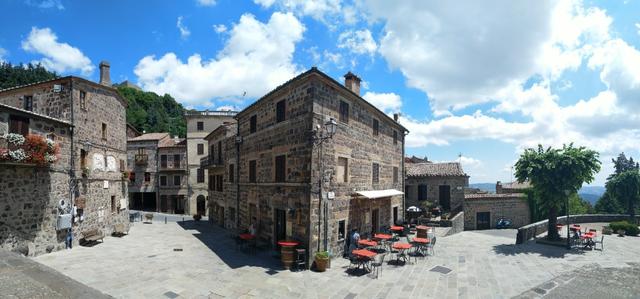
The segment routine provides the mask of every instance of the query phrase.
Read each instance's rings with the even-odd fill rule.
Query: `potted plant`
[[[128,180],[130,176],[130,175],[129,171],[123,171],[122,174],[122,180]]]
[[[90,173],[90,169],[89,168],[85,166],[86,167],[82,167],[81,172],[82,170],[82,175],[83,177],[87,177]]]
[[[145,216],[146,220],[150,222],[152,221],[154,214],[150,213],[146,213]]]
[[[316,270],[319,272],[325,272],[329,261],[330,260],[328,251],[320,251],[316,253],[315,258]]]
[[[200,221],[202,217],[200,214],[195,214],[194,213],[193,218],[195,221]]]

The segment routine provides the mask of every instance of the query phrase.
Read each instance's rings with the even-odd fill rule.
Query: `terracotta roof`
[[[482,199],[489,200],[494,199],[499,200],[497,199],[512,198],[522,198],[526,197],[526,195],[522,193],[517,193],[495,194],[491,193],[485,194],[479,194],[473,193],[475,194],[466,194],[464,195],[465,199]]]
[[[169,134],[167,133],[149,133],[130,139],[126,140],[129,142],[134,141],[145,141],[160,140],[164,138],[169,137]]]
[[[514,182],[506,183],[502,183],[502,188],[505,189],[526,189],[531,187],[530,183],[527,181],[526,181],[522,183]]]
[[[186,139],[180,138],[167,138],[165,139],[161,139],[159,144],[158,146],[159,148],[178,147],[182,147],[186,144],[180,144]]]
[[[456,162],[447,162],[443,163],[405,163],[406,172],[408,177],[423,177],[446,176],[468,176],[463,170],[460,164]]]

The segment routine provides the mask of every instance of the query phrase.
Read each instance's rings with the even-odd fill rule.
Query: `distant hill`
[[[605,187],[601,186],[583,186],[578,192],[578,194],[582,199],[587,201],[594,205],[597,201],[604,193],[606,191]]]
[[[186,137],[186,122],[184,116],[185,110],[181,104],[176,102],[174,98],[167,94],[161,96],[151,92],[145,92],[135,88],[130,87],[123,85],[116,87],[121,95],[127,100],[128,104],[126,114],[127,118],[127,122],[134,126],[138,131],[147,133],[160,132],[168,132],[173,136]]]
[[[495,193],[495,183],[477,183],[473,184],[469,184],[469,187],[472,188],[477,188],[481,190],[486,191],[490,193]]]

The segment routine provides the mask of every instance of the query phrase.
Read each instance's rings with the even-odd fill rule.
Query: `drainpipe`
[[[236,170],[234,176],[235,176],[236,192],[236,229],[239,229],[240,220],[239,216],[240,206],[240,197],[239,190],[240,192],[239,180],[240,158],[240,148],[241,142],[240,129],[240,125],[238,122],[237,126],[237,131],[235,139],[236,151]]]

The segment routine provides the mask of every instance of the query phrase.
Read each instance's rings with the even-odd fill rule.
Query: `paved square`
[[[562,248],[551,247],[530,242],[519,246],[514,245],[515,230],[493,231],[469,231],[438,239],[435,255],[401,266],[385,265],[378,280],[368,275],[350,276],[346,273],[348,262],[340,258],[334,259],[331,268],[324,273],[283,271],[278,260],[267,252],[250,255],[236,251],[228,232],[204,222],[192,222],[176,223],[135,224],[124,238],[106,238],[104,243],[91,247],[81,247],[40,256],[35,259],[91,287],[118,298],[199,298],[397,298],[505,298],[521,295],[528,297],[539,296],[529,290],[539,289],[546,293],[562,282],[571,278],[574,272],[597,268],[629,269],[632,262],[638,262],[637,253],[640,249],[640,238],[605,236],[605,251],[568,251]],[[429,271],[438,265],[453,270],[447,274]],[[606,284],[607,277],[602,277],[602,283]]]

